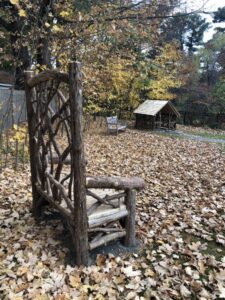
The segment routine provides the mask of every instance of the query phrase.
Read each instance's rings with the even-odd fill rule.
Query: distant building
[[[174,129],[176,128],[176,121],[178,117],[181,117],[179,113],[170,101],[164,100],[147,100],[139,106],[134,112],[136,119],[135,127],[138,129],[148,129],[153,130],[157,128]]]

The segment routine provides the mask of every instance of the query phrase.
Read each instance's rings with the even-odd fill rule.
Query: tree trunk
[[[41,213],[41,198],[38,192],[36,187],[37,179],[37,173],[36,166],[38,161],[37,156],[36,149],[35,151],[36,145],[34,137],[35,134],[34,134],[36,126],[34,112],[32,102],[32,89],[27,85],[27,81],[34,75],[34,71],[28,71],[26,72],[25,73],[25,90],[26,96],[27,116],[28,120],[29,142],[30,162],[31,172],[32,194],[33,198],[32,207],[32,212],[34,216],[35,217],[39,217]]]
[[[10,39],[12,47],[12,51],[15,61],[15,69],[14,73],[15,79],[15,84],[16,88],[23,89],[24,89],[25,85],[24,84],[24,72],[30,68],[31,64],[31,59],[27,46],[23,46],[21,42],[20,46],[19,48],[18,42],[21,38],[20,33],[19,35],[22,26],[22,22],[21,20],[17,22],[13,22],[10,26],[10,31],[9,29],[10,35]]]
[[[49,46],[49,38],[48,36],[44,38],[40,38],[39,40],[37,52],[37,62],[40,66],[44,66],[48,68],[49,69],[51,69],[52,66],[51,65],[50,55]]]

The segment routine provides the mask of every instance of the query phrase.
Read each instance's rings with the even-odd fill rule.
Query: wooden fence
[[[106,118],[101,116],[96,116],[85,114],[83,120],[83,128],[84,132],[106,132]]]
[[[19,90],[9,89],[0,88],[0,126],[6,128],[10,128],[14,124],[18,124],[18,123],[26,121],[26,114],[25,97],[25,93],[23,90]]]
[[[25,125],[19,127],[15,126],[13,128],[7,129],[1,132],[0,137],[0,172],[4,169],[8,167],[13,168],[16,170],[21,167],[25,167],[25,165],[28,161],[28,140],[27,129]]]
[[[23,122],[18,124],[11,124],[6,118],[7,125],[2,126],[2,130],[0,130],[0,172],[8,167],[13,168],[16,170],[20,168],[24,168],[28,162],[29,154],[28,143],[29,145],[27,130],[27,123]],[[83,121],[83,129],[85,133],[91,133],[93,132],[98,133],[102,133],[106,132],[106,125],[104,117],[97,117],[90,115],[85,115]],[[62,138],[64,134],[62,131]],[[9,125],[10,123],[10,129]]]
[[[18,126],[16,125],[23,123],[26,119],[25,92],[20,90],[14,90],[13,87],[7,88],[2,87],[0,90],[0,171],[7,167],[13,167],[16,169],[20,166],[24,166],[28,159],[27,131],[25,124]]]

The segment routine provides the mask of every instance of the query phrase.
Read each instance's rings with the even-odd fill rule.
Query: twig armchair
[[[29,135],[30,159],[33,200],[32,208],[35,217],[39,217],[46,203],[58,210],[65,219],[68,225],[73,241],[75,252],[75,261],[77,265],[87,265],[89,261],[89,251],[112,240],[123,237],[126,246],[135,246],[135,205],[136,191],[144,188],[144,181],[140,178],[107,177],[87,176],[82,133],[82,91],[80,63],[70,63],[69,68],[69,73],[60,73],[56,71],[45,71],[37,75],[30,71],[26,71],[26,99]],[[64,139],[60,137],[64,131]],[[63,96],[68,93],[68,97]]]

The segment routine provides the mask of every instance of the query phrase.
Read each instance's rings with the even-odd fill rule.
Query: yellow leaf
[[[97,300],[105,300],[106,298],[102,295],[98,293],[95,297],[94,299]]]
[[[26,13],[25,10],[21,9],[19,9],[19,13],[18,13],[20,17],[26,17]]]
[[[37,266],[38,270],[39,269],[43,268],[43,263],[40,261],[39,261],[36,266]]]
[[[65,17],[69,16],[69,13],[66,11],[61,11],[59,15],[63,17]]]
[[[33,300],[49,300],[49,297],[47,295],[41,294],[43,295],[38,295],[33,298]]]
[[[14,5],[19,5],[19,0],[10,0],[10,3]]]
[[[92,286],[88,285],[82,285],[80,290],[82,291],[80,292],[83,292],[87,294],[89,291],[90,290],[92,290]]]
[[[63,30],[57,25],[53,25],[52,30],[56,32],[59,32]]]
[[[20,134],[21,133],[17,132],[16,133],[14,136],[14,140],[18,140],[19,142],[20,138]]]
[[[47,22],[45,22],[45,27],[49,28],[50,26],[51,25]]]
[[[25,274],[26,272],[27,274],[28,269],[29,268],[25,267],[22,266],[18,268],[17,272],[17,276],[21,276]]]

